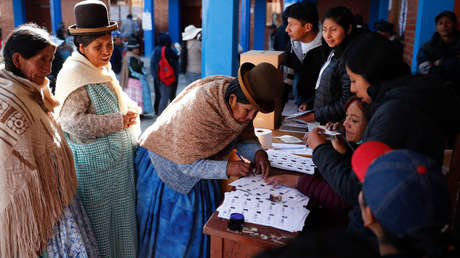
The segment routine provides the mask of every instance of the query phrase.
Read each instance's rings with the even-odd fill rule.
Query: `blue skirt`
[[[202,229],[207,220],[215,210],[220,201],[221,192],[218,180],[200,180],[188,194],[182,194],[177,192],[169,187],[161,181],[157,174],[146,149],[139,147],[137,151],[136,166],[138,176],[137,187],[137,215],[139,227],[139,257],[209,257],[209,236],[203,234]]]
[[[41,257],[55,258],[72,257],[86,258],[99,257],[98,246],[92,231],[89,220],[78,196],[76,195],[73,202],[64,209],[61,218],[54,227],[53,234],[49,240],[48,245],[44,253]]]

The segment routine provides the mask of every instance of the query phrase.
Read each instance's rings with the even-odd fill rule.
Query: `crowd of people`
[[[117,32],[118,24],[109,20],[107,8],[101,1],[86,0],[76,4],[74,10],[76,23],[68,28],[74,47],[69,48],[65,35],[58,42],[44,29],[30,23],[19,26],[8,36],[3,49],[4,64],[0,69],[0,148],[4,154],[0,158],[0,257],[209,257],[210,239],[201,229],[220,203],[222,195],[219,180],[259,173],[268,184],[294,187],[325,209],[330,218],[328,231],[308,230],[286,246],[260,253],[257,257],[456,257],[459,237],[446,230],[451,210],[446,177],[441,171],[444,149],[452,146],[452,137],[460,131],[460,117],[454,113],[460,108],[458,77],[459,41],[456,16],[448,10],[435,17],[436,33],[421,49],[417,58],[419,74],[412,75],[408,66],[403,60],[400,45],[394,41],[389,24],[380,21],[377,34],[356,26],[356,18],[347,7],[331,7],[320,20],[315,4],[303,3],[291,4],[284,12],[286,31],[290,39],[286,46],[287,62],[299,110],[313,109],[301,120],[322,123],[330,130],[342,132],[343,137],[327,138],[320,126],[305,135],[304,141],[313,151],[313,160],[321,177],[309,175],[271,175],[268,156],[255,137],[252,122],[258,112],[269,113],[274,111],[276,103],[284,98],[285,87],[280,70],[268,63],[241,63],[236,77],[217,75],[201,79],[201,29],[188,25],[182,35],[184,41],[179,55],[167,33],[160,33],[151,60],[150,69],[154,79],[155,99],[153,104],[140,51],[140,43],[132,36],[124,43],[124,33],[133,34],[137,28],[130,25],[128,32]],[[140,135],[140,114],[155,112],[159,118]],[[179,67],[189,85],[176,97]],[[228,159],[234,149],[249,161]],[[61,47],[63,58],[55,72],[54,61]],[[55,83],[54,95],[50,84]]]

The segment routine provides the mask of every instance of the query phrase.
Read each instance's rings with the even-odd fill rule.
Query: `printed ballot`
[[[235,191],[227,192],[225,194],[224,202],[218,207],[219,217],[229,219],[231,213],[240,213],[244,215],[246,222],[273,227],[291,232],[301,231],[304,225],[306,219],[309,214],[309,210],[304,207],[309,203],[309,198],[296,189],[283,186],[274,187],[265,183],[261,175],[244,177],[231,183],[236,189]]]

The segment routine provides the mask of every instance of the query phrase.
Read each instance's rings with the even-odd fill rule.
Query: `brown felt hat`
[[[244,94],[251,104],[255,106],[261,113],[269,113],[275,110],[275,99],[280,98],[283,91],[281,76],[277,68],[268,63],[261,63],[257,65],[247,62],[241,65],[238,72],[238,80],[241,88]]]
[[[118,24],[113,21],[109,21],[108,11],[106,5],[102,2],[98,0],[88,0],[77,3],[75,6],[74,9],[76,23],[68,28],[70,34],[75,35],[92,34],[110,31],[116,30],[118,28]]]

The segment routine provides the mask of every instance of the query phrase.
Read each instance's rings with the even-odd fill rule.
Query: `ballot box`
[[[271,64],[278,68],[282,75],[283,71],[280,65],[284,63],[285,56],[283,51],[275,51],[255,50],[251,50],[240,54],[240,64],[247,62],[252,63],[256,65],[263,62],[266,62]],[[281,122],[281,115],[283,108],[282,96],[278,96],[281,97],[276,101],[275,105],[275,109],[273,112],[265,114],[260,112],[258,113],[253,122],[254,128],[264,128],[274,130],[278,128]]]

